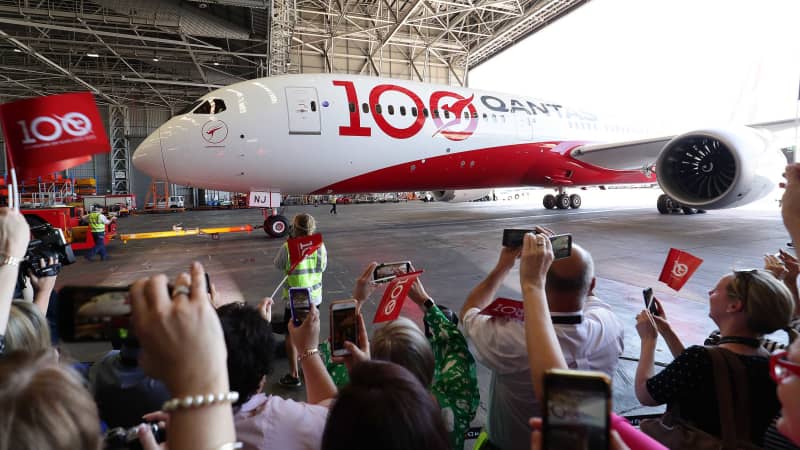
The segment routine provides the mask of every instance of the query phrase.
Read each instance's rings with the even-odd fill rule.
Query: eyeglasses
[[[758,269],[751,269],[747,270],[733,271],[735,279],[739,281],[737,284],[737,289],[735,290],[737,297],[743,301],[745,309],[747,308],[747,300],[750,282],[758,271]]]
[[[790,361],[786,359],[788,352],[786,351],[779,351],[771,355],[770,362],[770,375],[775,382],[779,384],[791,375],[800,376],[800,364]]]

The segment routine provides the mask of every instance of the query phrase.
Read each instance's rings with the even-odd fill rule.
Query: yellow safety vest
[[[283,291],[284,297],[288,298],[288,287],[303,287],[310,288],[311,292],[311,299],[313,303],[318,304],[322,298],[322,277],[323,269],[322,267],[323,259],[320,255],[320,250],[318,249],[299,263],[293,271],[289,274]],[[289,257],[288,247],[288,243],[284,243],[284,250],[287,256],[285,271],[289,270],[292,264]]]
[[[89,214],[88,220],[91,232],[98,233],[105,232],[105,224],[100,220],[101,213],[97,212],[93,212]]]

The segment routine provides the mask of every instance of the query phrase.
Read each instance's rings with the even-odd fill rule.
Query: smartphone
[[[207,286],[207,291],[209,295],[212,293],[211,290],[211,285],[210,278],[208,272],[205,272],[204,275],[205,275],[205,279]]]
[[[332,356],[338,356],[349,355],[350,353],[343,344],[346,340],[358,345],[357,318],[357,301],[352,299],[333,302],[330,306],[330,325]]]
[[[310,299],[311,291],[309,288],[290,288],[289,290],[290,310],[293,322],[294,322],[295,326],[300,326],[309,314],[311,305]]]
[[[388,282],[397,277],[398,274],[405,274],[413,271],[410,261],[404,261],[400,262],[392,262],[379,264],[373,272],[373,282],[378,283]]]
[[[537,231],[530,229],[504,229],[503,233],[502,244],[505,247],[515,248],[523,245],[524,238],[525,234],[530,233],[537,234]]]
[[[68,342],[83,341],[108,341],[114,339],[127,337],[131,329],[130,318],[131,310],[127,287],[77,286],[65,286],[59,292],[57,318],[58,328],[61,339]]]
[[[543,448],[551,450],[608,450],[611,406],[611,382],[609,377],[602,372],[552,369],[545,374],[544,389]]]
[[[550,236],[550,240],[552,245],[554,255],[554,259],[559,259],[571,256],[572,238],[571,234],[558,235]],[[504,247],[514,248],[522,246],[525,234],[530,233],[538,234],[538,231],[530,229],[504,229],[502,243]]]
[[[653,315],[658,316],[658,310],[657,306],[653,300],[654,296],[653,289],[649,287],[643,290],[643,296],[645,308],[649,308],[650,313]]]

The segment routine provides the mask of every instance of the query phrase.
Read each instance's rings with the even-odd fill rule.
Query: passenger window
[[[418,111],[416,107],[412,107],[411,110],[411,112],[412,116],[417,117],[418,113]]]
[[[470,118],[469,117],[469,112],[467,111],[465,111],[463,117],[466,119]]]
[[[214,113],[216,114],[226,110],[226,106],[224,101],[221,99],[214,99],[213,101],[214,109]]]
[[[387,109],[389,114],[392,115],[394,115],[394,106],[392,105],[388,105]]]
[[[434,109],[432,113],[432,117],[437,118],[439,118],[439,111],[438,109]]]
[[[378,114],[382,114],[382,109],[380,104],[376,104],[375,106],[374,104],[374,111]]]
[[[363,113],[369,113],[369,105],[367,103],[363,103],[362,105],[362,109]]]
[[[193,114],[211,114],[211,102],[209,101],[202,101],[204,102],[193,111]]]
[[[311,101],[310,104],[312,113],[317,111],[316,103],[315,101]]]
[[[448,119],[450,118],[450,112],[448,110],[444,110],[444,117]]]
[[[349,108],[349,112],[352,113],[356,112],[356,107],[354,103],[350,102],[349,104],[348,102]]]
[[[483,113],[483,119],[487,119],[488,118],[487,113]]]
[[[494,114],[492,114],[492,120],[493,122],[497,122],[497,116]]]
[[[427,109],[428,108],[423,108],[422,113],[423,111],[423,115],[425,118],[429,117],[429,113]]]
[[[501,115],[500,118],[502,123],[505,123],[506,121],[506,119],[504,115]]]
[[[401,106],[399,109],[401,117],[406,115],[406,110],[405,106]]]

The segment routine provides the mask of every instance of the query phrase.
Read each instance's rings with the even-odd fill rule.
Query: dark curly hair
[[[441,411],[432,396],[411,372],[399,365],[385,361],[374,360],[363,362],[355,366],[350,374],[350,383],[343,388],[330,412],[323,434],[322,450],[365,450],[369,449],[394,450],[423,449],[430,450],[441,450],[450,449],[449,435],[445,427]]]
[[[275,344],[270,324],[262,318],[258,310],[252,306],[241,303],[231,303],[219,307],[217,311],[224,333],[228,355],[227,360],[227,365],[231,390],[239,392],[240,396],[235,406],[241,405],[258,392],[260,382],[263,376],[271,373]]]

